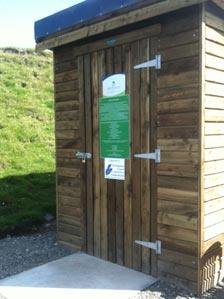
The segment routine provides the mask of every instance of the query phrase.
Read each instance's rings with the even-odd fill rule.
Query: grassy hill
[[[51,53],[45,53],[39,56],[33,50],[0,49],[0,235],[14,231],[25,230],[29,229],[32,225],[41,221],[47,212],[54,213],[55,207],[54,157],[54,122],[53,99],[52,68],[52,57]]]

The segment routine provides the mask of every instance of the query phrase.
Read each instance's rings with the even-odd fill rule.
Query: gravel
[[[51,227],[44,231],[30,235],[13,237],[9,236],[6,238],[0,240],[0,280],[8,276],[14,275],[29,269],[63,257],[75,252],[57,244],[56,237],[55,227]],[[140,293],[133,299],[200,299],[187,291],[172,284],[160,280],[148,289]],[[221,286],[211,290],[201,297],[199,298],[208,299],[224,299],[224,290]],[[2,298],[0,293],[0,299]]]
[[[7,238],[0,240],[0,280],[8,276],[14,275],[29,269],[63,257],[70,254],[75,253],[71,250],[67,249],[56,242],[56,233],[53,229],[48,231],[25,236],[12,237],[8,236]]]
[[[132,299],[224,299],[224,289],[221,287],[217,287],[206,293],[202,296],[198,297],[186,290],[181,288],[179,288],[173,284],[163,281],[159,281],[153,285],[148,289],[142,292],[137,296]]]

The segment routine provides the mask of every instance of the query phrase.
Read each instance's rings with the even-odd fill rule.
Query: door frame
[[[78,57],[78,73],[81,74],[78,79],[79,83],[79,88],[80,118],[80,127],[82,136],[86,136],[86,123],[85,119],[87,111],[89,107],[86,107],[85,98],[89,90],[84,90],[84,79],[83,74],[84,62],[83,55],[87,55],[99,50],[110,48],[147,38],[151,38],[151,57],[155,57],[157,53],[158,44],[158,37],[161,32],[161,25],[159,24],[149,26],[122,33],[118,35],[112,35],[106,38],[97,40],[93,42],[89,42],[74,48],[74,54],[77,59]],[[150,201],[150,228],[151,242],[155,242],[157,239],[157,168],[155,163],[151,160],[150,165],[150,185],[155,187],[151,188]],[[92,176],[93,166],[86,166],[86,164],[81,164],[80,168],[81,172],[82,190],[81,198],[83,213],[83,224],[82,233],[83,243],[82,250],[93,255],[93,250],[87,248],[87,235],[88,231],[87,224],[87,217],[89,217],[89,212],[87,211],[86,198],[87,195],[86,180]],[[156,84],[151,84],[150,97],[150,106],[151,104],[150,113],[150,144],[151,148],[155,149],[157,148],[157,71],[153,69],[150,73],[150,82],[155,82]],[[156,277],[158,274],[157,258],[159,257],[157,255],[152,249],[151,256],[150,274]],[[86,137],[81,139],[81,152],[87,152],[86,143]]]

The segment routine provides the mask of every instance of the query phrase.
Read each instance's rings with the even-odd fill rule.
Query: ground
[[[13,275],[73,253],[74,252],[56,243],[55,223],[44,223],[41,227],[37,225],[46,217],[47,213],[55,213],[54,137],[54,111],[53,107],[52,58],[50,54],[37,55],[33,50],[17,51],[13,49],[5,51],[0,49],[0,165],[0,236],[8,236],[0,240],[0,279]],[[136,299],[197,299],[194,295],[169,283],[161,281],[141,293]],[[224,290],[221,286],[205,294],[202,298],[220,299],[224,298]],[[13,236],[19,232],[25,233],[36,230],[38,232],[27,235]]]
[[[0,279],[16,274],[40,265],[60,258],[68,255],[74,253],[73,251],[58,244],[56,240],[56,234],[54,222],[46,223],[40,227],[39,233],[17,236],[13,237],[9,236],[0,240]],[[140,293],[135,299],[200,299],[192,294],[185,290],[177,287],[174,285],[163,281],[159,281],[148,289]],[[207,299],[220,299],[224,298],[224,289],[220,287],[210,291],[200,298]]]
[[[5,238],[0,240],[0,279],[13,275],[17,274],[24,271],[43,264],[60,258],[72,253],[74,252],[62,246],[57,243],[56,238],[55,225],[45,223],[40,229],[38,233],[33,234],[17,236],[12,237],[9,235]]]

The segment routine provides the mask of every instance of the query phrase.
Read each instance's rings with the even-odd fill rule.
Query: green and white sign
[[[130,159],[130,149],[129,124],[130,120],[129,97],[127,96],[118,96],[120,97],[104,98],[100,98],[100,154],[101,158],[115,158]]]
[[[125,95],[126,82],[126,78],[125,74],[116,74],[106,78],[103,82],[103,97],[112,97],[116,96]]]
[[[116,74],[104,80],[103,85],[103,98],[100,99],[99,106],[99,116],[100,138],[100,158],[111,158],[130,159],[130,100],[128,95],[125,95],[125,74]]]

